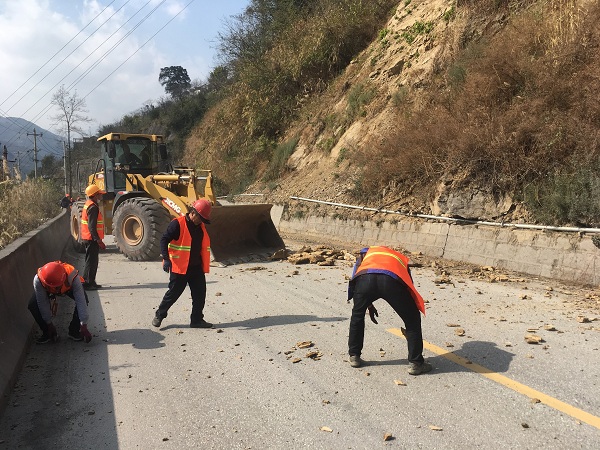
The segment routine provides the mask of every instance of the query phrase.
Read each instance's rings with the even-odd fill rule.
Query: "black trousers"
[[[48,334],[48,327],[46,323],[43,319],[37,303],[37,299],[35,293],[34,293],[30,299],[28,304],[28,308],[30,311],[36,322],[39,326],[43,334],[47,336]],[[70,334],[76,334],[80,329],[80,321],[76,304],[75,307],[72,318],[68,329]],[[74,296],[71,290],[64,294],[74,300]],[[86,295],[86,300],[87,302],[87,293]]]
[[[203,313],[206,297],[206,281],[202,266],[188,267],[187,274],[179,274],[172,272],[170,274],[168,289],[163,298],[156,312],[156,316],[162,319],[166,318],[169,309],[179,298],[185,289],[187,285],[189,285],[192,297],[192,310],[190,318],[191,323],[197,323],[202,321],[204,317]]]
[[[357,277],[354,283],[354,304],[350,324],[348,345],[349,349],[349,355],[360,355],[362,351],[364,340],[365,314],[369,305],[379,298],[385,299],[401,318],[405,324],[408,349],[408,362],[420,363],[424,361],[422,354],[423,350],[423,345],[420,313],[406,286],[400,281],[390,276],[383,274],[364,274]]]
[[[99,247],[98,242],[91,240],[84,241],[86,253],[85,254],[85,264],[83,274],[84,281],[90,284],[95,284],[99,260]]]

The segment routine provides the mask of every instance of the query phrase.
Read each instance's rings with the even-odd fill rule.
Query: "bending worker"
[[[210,260],[210,240],[204,224],[210,224],[211,201],[204,199],[199,199],[194,202],[188,214],[179,217],[171,221],[160,242],[163,261],[163,270],[170,273],[168,288],[155,314],[152,325],[159,328],[163,319],[167,317],[169,308],[178,300],[187,285],[189,285],[192,297],[192,310],[190,318],[190,328],[212,328],[212,324],[204,320],[203,310],[205,305],[206,293],[206,283],[205,274],[209,272]]]
[[[424,301],[414,286],[409,267],[408,258],[404,255],[387,247],[381,246],[373,246],[361,250],[355,265],[353,275],[349,283],[348,301],[353,298],[354,302],[350,324],[348,343],[349,347],[350,363],[352,367],[360,367],[363,363],[360,357],[364,340],[365,315],[368,309],[371,320],[376,323],[377,311],[373,305],[374,301],[380,298],[385,299],[405,323],[408,348],[409,374],[414,375],[429,372],[433,367],[425,361],[422,354],[423,345],[420,312],[425,313]]]
[[[88,344],[93,337],[87,328],[88,314],[87,307],[88,299],[77,271],[72,265],[59,261],[53,261],[39,268],[33,280],[34,292],[28,304],[28,308],[42,331],[42,336],[36,340],[36,344],[44,344],[51,340],[55,341],[58,337],[56,328],[52,319],[56,313],[57,301],[56,296],[68,296],[75,301],[75,307],[67,336],[74,341],[84,340]]]
[[[81,238],[85,246],[85,263],[83,275],[84,281],[83,285],[86,290],[97,290],[103,286],[96,284],[96,277],[99,260],[99,249],[107,249],[103,241],[104,235],[104,225],[102,213],[100,211],[98,203],[102,200],[102,196],[105,192],[100,189],[97,185],[93,184],[86,188],[85,192],[88,199],[84,205],[81,218]]]

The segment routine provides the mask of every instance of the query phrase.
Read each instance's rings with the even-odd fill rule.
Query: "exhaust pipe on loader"
[[[239,205],[218,205],[213,207],[211,213],[211,224],[205,225],[211,241],[211,250],[214,260],[225,264],[230,263],[250,260],[257,256],[263,257],[267,254],[271,254],[286,247],[272,220],[270,212],[273,205],[269,204],[241,204]]]

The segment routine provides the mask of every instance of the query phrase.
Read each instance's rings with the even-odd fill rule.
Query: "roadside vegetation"
[[[53,181],[37,180],[28,180],[24,182],[6,182],[0,183],[0,249],[4,248],[11,242],[37,228],[48,220],[57,216],[62,210],[58,204],[64,195],[58,185]]]
[[[397,125],[384,139],[372,143],[360,157],[365,166],[361,195],[372,195],[388,186],[391,181],[404,180],[406,184],[434,185],[440,180],[462,179],[464,185],[475,183],[486,184],[501,194],[508,192],[524,202],[537,220],[549,224],[600,225],[600,105],[596,94],[600,88],[600,30],[597,25],[600,18],[600,4],[591,2],[587,11],[578,7],[579,1],[555,0],[550,2],[520,1],[523,8],[511,13],[508,23],[496,34],[468,42],[446,67],[441,67],[431,89],[406,95],[396,117]],[[470,9],[466,14],[471,18],[511,10],[503,8],[504,2],[474,2],[467,2]],[[410,152],[389,151],[396,147],[410,148]],[[465,10],[464,2],[458,10]]]

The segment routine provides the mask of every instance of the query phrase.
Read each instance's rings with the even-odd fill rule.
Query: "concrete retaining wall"
[[[589,235],[474,225],[462,225],[413,219],[394,223],[383,222],[379,226],[375,223],[329,217],[312,216],[300,218],[292,218],[284,212],[279,222],[279,231],[286,233],[299,233],[320,238],[324,236],[357,243],[357,247],[377,244],[382,245],[399,246],[409,251],[419,251],[426,255],[515,271],[530,275],[596,286],[600,284],[600,250],[594,246]]]
[[[64,213],[12,243],[0,252],[0,410],[0,416],[6,404],[9,393],[21,368],[26,352],[31,341],[31,333],[34,321],[27,307],[27,303],[33,292],[33,278],[38,268],[47,262],[60,259],[63,251],[70,237],[69,230],[69,214]]]

